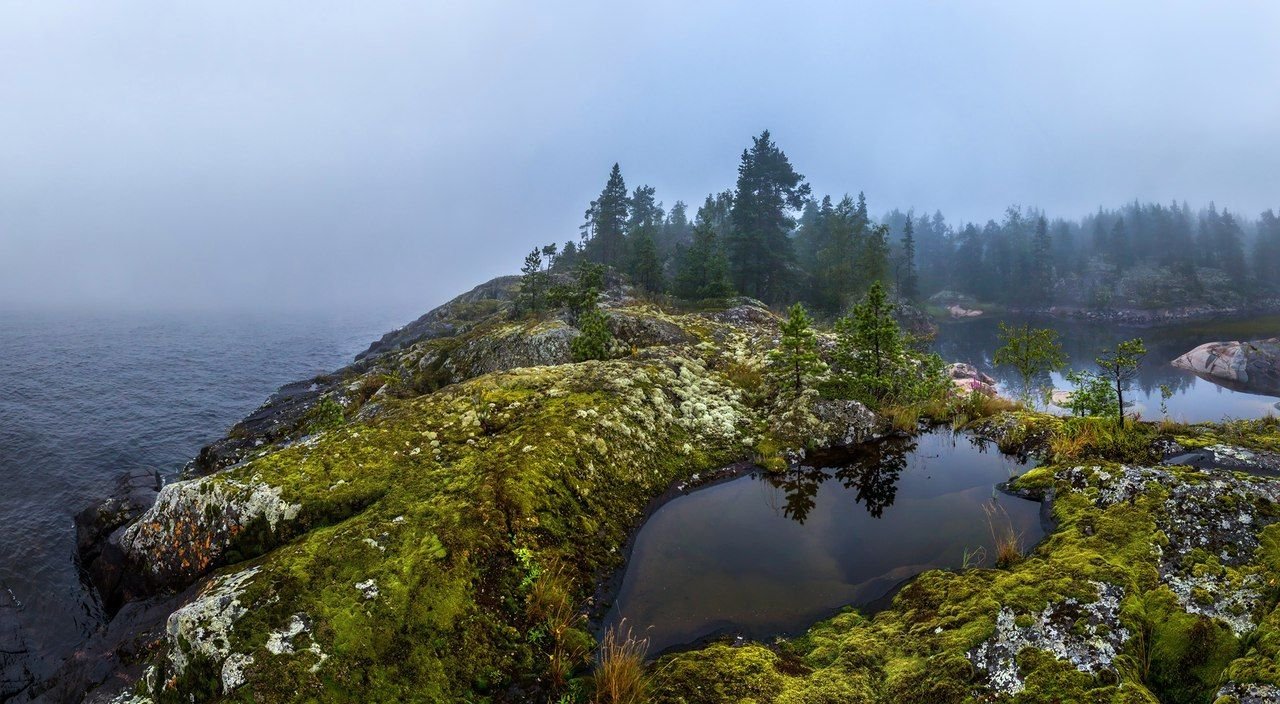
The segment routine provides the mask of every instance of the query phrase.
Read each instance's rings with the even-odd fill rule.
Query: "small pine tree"
[[[546,286],[547,275],[543,268],[547,250],[554,251],[554,245],[547,248],[536,248],[526,255],[521,270],[522,274],[521,285],[516,302],[516,307],[518,314],[527,315],[539,315],[543,310],[545,303],[544,290]]]
[[[608,359],[611,355],[613,344],[613,336],[607,325],[607,317],[593,305],[579,317],[578,324],[581,334],[573,339],[570,344],[570,348],[574,361],[601,360]]]
[[[829,392],[835,396],[858,399],[872,404],[884,399],[903,387],[912,371],[905,368],[907,340],[893,316],[893,307],[882,284],[877,280],[871,286],[863,301],[855,306],[850,316],[842,318],[836,322],[837,344],[835,356],[838,372],[835,379],[829,384]]]
[[[780,324],[781,338],[777,347],[769,352],[769,362],[777,388],[799,394],[811,385],[812,380],[826,368],[818,355],[816,335],[812,327],[812,320],[802,305],[796,302],[789,310],[788,318]]]

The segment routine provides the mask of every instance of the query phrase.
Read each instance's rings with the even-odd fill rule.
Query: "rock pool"
[[[910,439],[897,438],[812,457],[812,467],[777,475],[756,472],[696,490],[666,503],[653,514],[639,532],[615,602],[605,620],[605,626],[624,624],[649,639],[650,655],[711,636],[732,634],[760,640],[797,632],[849,605],[866,607],[887,595],[902,581],[929,569],[962,567],[966,560],[991,565],[995,557],[989,512],[997,530],[1014,530],[1024,550],[1042,538],[1040,504],[997,492],[995,486],[1027,467],[967,437],[939,429]]]

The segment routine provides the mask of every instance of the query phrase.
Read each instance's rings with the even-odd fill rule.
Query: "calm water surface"
[[[993,450],[986,451],[963,436],[939,430],[910,440],[894,440],[864,447],[855,452],[816,458],[825,467],[776,475],[757,473],[695,491],[661,506],[640,530],[616,601],[605,625],[622,622],[650,638],[650,655],[709,636],[730,633],[763,640],[782,634],[798,632],[847,605],[865,605],[878,599],[907,578],[933,568],[961,567],[966,550],[994,551],[986,511],[994,511],[996,523],[1018,532],[1025,548],[1042,537],[1038,503],[996,493],[994,486],[1026,468]]]
[[[1026,322],[1039,327],[1051,327],[1059,331],[1072,368],[1097,371],[1093,361],[1102,350],[1123,340],[1141,336],[1149,352],[1132,387],[1132,412],[1137,412],[1145,419],[1156,420],[1162,417],[1160,384],[1168,385],[1175,393],[1165,405],[1170,419],[1188,422],[1216,421],[1228,418],[1253,418],[1280,413],[1276,406],[1278,398],[1229,390],[1170,364],[1172,360],[1199,345],[1209,341],[1262,339],[1280,335],[1280,317],[1270,316],[1236,320],[1196,322],[1171,327],[1135,328],[1107,324],[1079,323],[1041,317],[1003,316],[1011,325]],[[934,345],[945,360],[969,362],[996,378],[1004,389],[1015,390],[1022,383],[1012,369],[994,367],[991,361],[994,350],[998,345],[998,317],[943,324]],[[1065,389],[1071,388],[1061,374],[1053,374],[1054,388]]]
[[[18,616],[29,647],[42,658],[34,667],[46,672],[98,624],[99,614],[80,584],[74,562],[73,513],[111,492],[116,476],[131,470],[156,469],[168,474],[176,473],[202,445],[217,438],[282,384],[339,367],[397,321],[385,312],[356,314],[98,314],[0,311],[0,527],[0,589],[8,589],[21,605]]]

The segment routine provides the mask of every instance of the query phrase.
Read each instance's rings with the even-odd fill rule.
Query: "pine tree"
[[[913,219],[909,213],[904,224],[902,243],[902,260],[900,270],[899,293],[904,300],[913,301],[918,298],[918,278],[915,260],[916,252]]]
[[[721,298],[732,295],[732,288],[728,278],[726,262],[714,229],[710,222],[702,220],[695,226],[690,247],[684,251],[680,261],[674,287],[677,296],[686,300],[694,301]]]
[[[1030,258],[1031,275],[1028,283],[1029,289],[1029,297],[1034,303],[1043,305],[1050,301],[1053,284],[1053,250],[1052,241],[1049,233],[1047,220],[1042,216],[1037,219]]]
[[[777,347],[769,352],[769,363],[778,388],[798,394],[811,387],[813,378],[826,367],[818,356],[816,335],[812,327],[812,320],[802,305],[796,302],[789,310],[787,319],[780,324],[781,339]]]
[[[883,224],[872,227],[863,241],[858,261],[858,268],[865,285],[883,284],[888,282],[890,249],[888,241],[889,228]]]
[[[1103,376],[1111,380],[1116,393],[1118,423],[1123,429],[1125,422],[1125,407],[1124,394],[1132,380],[1136,377],[1142,360],[1148,352],[1141,338],[1119,342],[1115,347],[1105,352],[1096,359],[1096,363],[1103,371]]]
[[[521,314],[541,315],[545,307],[548,275],[543,267],[553,261],[557,245],[552,244],[541,248],[534,248],[525,258],[521,270],[522,274],[521,285],[516,302],[516,311]]]
[[[631,249],[628,271],[634,283],[648,293],[661,293],[665,288],[662,266],[654,240],[649,228],[640,228],[636,234],[629,237]]]
[[[808,184],[803,183],[803,176],[796,172],[785,155],[771,140],[766,129],[759,137],[753,139],[753,147],[742,153],[732,211],[732,234],[729,241],[728,254],[731,276],[736,288],[746,294],[774,304],[788,297],[790,268],[795,260],[789,234],[794,224],[788,212],[801,208],[810,192]]]
[[[591,235],[586,247],[589,259],[610,266],[618,266],[622,264],[625,252],[624,246],[629,210],[629,200],[625,183],[621,174],[619,165],[614,163],[608,181],[599,198],[593,202],[587,212],[589,226],[586,231]]]

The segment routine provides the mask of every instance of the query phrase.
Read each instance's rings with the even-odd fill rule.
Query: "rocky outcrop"
[[[34,679],[27,663],[29,651],[18,615],[20,606],[16,599],[6,586],[0,583],[0,701],[5,701],[28,689],[32,684]]]
[[[813,413],[819,423],[820,430],[813,439],[814,444],[820,447],[845,447],[868,441],[884,431],[886,426],[883,420],[863,404],[854,400],[820,400],[813,405]]]
[[[1280,395],[1280,337],[1248,342],[1233,341],[1208,343],[1201,345],[1177,358],[1171,363],[1176,367],[1189,370],[1206,379],[1235,390],[1267,395]]]
[[[990,396],[997,395],[996,383],[995,379],[984,373],[971,364],[965,363],[953,363],[946,367],[945,372],[952,382],[956,389],[962,393],[978,392]]]

